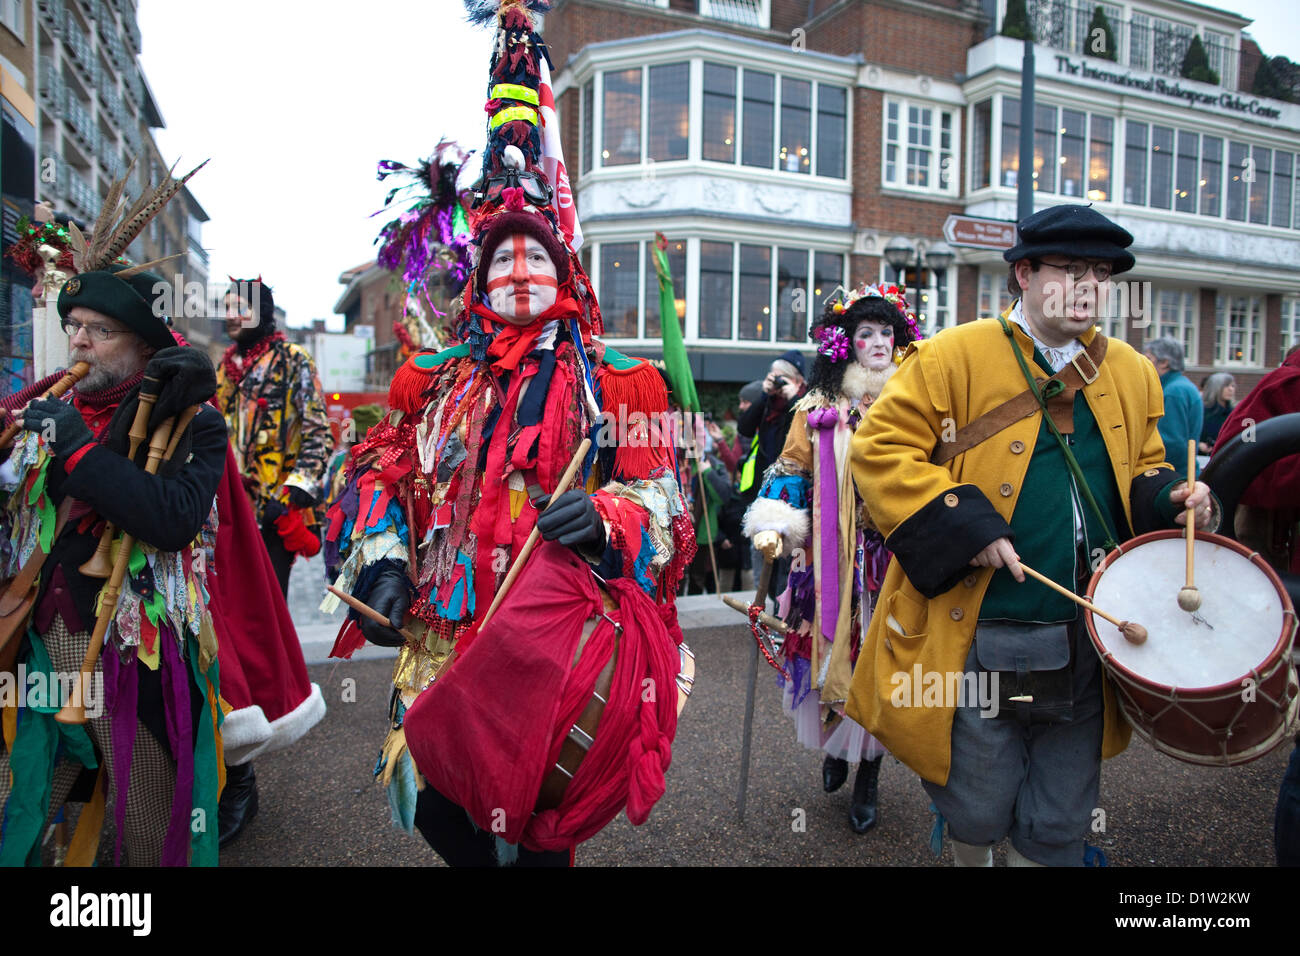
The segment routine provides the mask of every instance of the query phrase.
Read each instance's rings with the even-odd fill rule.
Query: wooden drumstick
[[[506,578],[495,596],[491,605],[479,625],[480,632],[501,604],[522,569],[524,563],[540,539],[540,530],[535,526],[509,570]],[[547,504],[548,508],[568,487],[577,473],[591,445],[591,438],[584,438],[559,481]]]
[[[1185,515],[1186,563],[1186,584],[1179,592],[1177,600],[1179,607],[1186,612],[1195,612],[1201,605],[1201,598],[1194,582],[1195,509],[1191,504],[1191,497],[1195,482],[1196,454],[1196,443],[1194,439],[1188,439],[1188,475],[1187,479],[1188,491],[1187,507]]]
[[[361,601],[344,591],[332,585],[327,585],[327,590],[359,613],[375,622],[389,627],[393,626],[391,620]],[[419,639],[411,632],[404,627],[395,629],[410,642],[419,643]]]
[[[1122,622],[1098,608],[1094,604],[1079,596],[1021,562],[1020,567],[1025,573],[1087,609],[1096,615],[1115,625],[1131,643],[1142,644],[1147,640],[1148,632],[1143,626],[1134,622]]]

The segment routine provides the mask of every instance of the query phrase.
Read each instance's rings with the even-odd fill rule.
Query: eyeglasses
[[[1112,264],[1108,262],[1088,262],[1084,260],[1070,260],[1064,263],[1051,262],[1040,260],[1044,264],[1061,270],[1076,281],[1083,278],[1090,270],[1098,281],[1104,282],[1109,279],[1112,274]]]
[[[84,330],[93,341],[105,342],[118,335],[128,334],[130,330],[117,330],[109,329],[101,325],[85,325],[70,319],[63,319],[60,326],[70,339],[75,337],[78,332]]]

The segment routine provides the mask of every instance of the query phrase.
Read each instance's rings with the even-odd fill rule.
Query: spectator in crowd
[[[1207,455],[1211,452],[1221,429],[1235,403],[1235,379],[1230,373],[1218,372],[1208,376],[1201,390],[1203,406],[1203,421],[1199,445],[1200,452]]]
[[[794,405],[807,392],[804,355],[796,350],[789,350],[773,361],[761,385],[761,394],[741,415],[738,422],[738,430],[742,443],[750,444],[750,451],[740,470],[737,487],[739,501],[747,508],[757,497],[764,473],[780,457],[794,414]],[[770,597],[784,592],[790,558],[782,557],[775,562],[769,592]],[[764,562],[762,555],[752,548],[750,565],[756,580]]]
[[[1176,473],[1185,475],[1187,470],[1187,443],[1189,439],[1200,439],[1202,433],[1203,405],[1195,385],[1184,376],[1184,354],[1182,344],[1167,335],[1144,344],[1144,353],[1155,367],[1159,376],[1164,396],[1164,413],[1158,424],[1158,430],[1165,447],[1165,459],[1173,466]]]

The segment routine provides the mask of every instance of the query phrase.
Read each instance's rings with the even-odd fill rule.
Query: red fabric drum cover
[[[504,603],[462,657],[416,699],[405,715],[406,742],[419,771],[437,791],[465,809],[478,827],[536,852],[569,849],[596,834],[626,806],[630,821],[642,824],[663,792],[677,723],[678,648],[665,627],[661,609],[628,579],[610,579],[607,589],[619,608],[610,615],[623,626],[609,697],[592,744],[556,809],[534,813],[543,780],[554,765],[565,738],[589,699],[614,645],[614,625],[602,618],[591,634],[575,669],[573,660],[584,623],[604,610],[598,586],[589,566],[564,546],[544,542],[531,556]]]

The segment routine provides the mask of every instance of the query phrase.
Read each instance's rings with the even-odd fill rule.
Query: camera
[[[786,379],[782,376],[776,376],[773,380],[773,384],[776,389],[784,389],[788,383]]]

